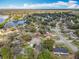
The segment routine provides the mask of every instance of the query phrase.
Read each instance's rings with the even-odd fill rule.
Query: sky
[[[79,0],[0,0],[0,9],[79,9]]]

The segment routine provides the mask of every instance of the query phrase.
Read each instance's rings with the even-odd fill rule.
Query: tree
[[[79,50],[77,53],[76,51],[75,59],[79,59]]]
[[[79,30],[76,30],[75,33],[79,38]]]
[[[16,17],[15,15],[13,19],[15,20],[19,20],[21,17],[16,15]]]
[[[13,55],[10,48],[8,47],[4,47],[2,48],[1,49],[2,59],[13,59]]]
[[[38,56],[37,59],[53,59],[53,58],[51,54],[48,50],[46,50],[42,51]]]
[[[17,54],[16,59],[28,59],[26,56],[22,55],[18,55]]]
[[[35,59],[35,52],[33,48],[28,47],[27,49],[26,47],[26,53],[28,57],[28,59]]]
[[[22,35],[23,40],[28,41],[30,41],[32,39],[31,35],[27,34],[23,34],[25,35]]]
[[[36,29],[34,23],[32,23],[25,28],[28,29],[29,32],[36,32]]]
[[[54,40],[50,39],[46,39],[48,40],[44,40],[43,44],[43,48],[48,49],[50,51],[52,51],[54,43]]]

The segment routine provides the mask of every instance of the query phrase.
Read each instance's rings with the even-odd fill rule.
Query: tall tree
[[[43,44],[43,48],[48,49],[50,51],[52,51],[54,43],[54,40],[50,39],[48,39],[44,41]]]
[[[53,59],[53,56],[51,54],[48,50],[46,50],[42,51],[38,56],[37,59]]]

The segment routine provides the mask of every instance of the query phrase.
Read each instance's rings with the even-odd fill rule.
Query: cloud
[[[46,3],[38,4],[40,3],[36,4],[28,4],[26,3],[22,6],[8,5],[10,6],[4,7],[0,7],[0,8],[4,8],[7,9],[5,8],[14,9],[12,8],[17,9],[54,9],[63,8],[64,9],[71,8],[69,9],[74,8],[76,9],[79,8],[79,5],[77,3],[79,2],[72,0],[70,0],[67,2],[60,1],[51,3]]]
[[[68,8],[79,8],[79,4],[78,6],[77,1],[69,1],[67,4]]]

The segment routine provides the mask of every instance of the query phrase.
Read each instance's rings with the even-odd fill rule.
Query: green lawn
[[[3,59],[9,59],[9,52],[8,48],[1,48],[1,52]]]
[[[1,28],[7,23],[9,19],[4,19],[6,20],[1,23],[0,24],[0,28]]]
[[[23,55],[18,55],[17,54],[16,59],[27,59],[29,58]]]

